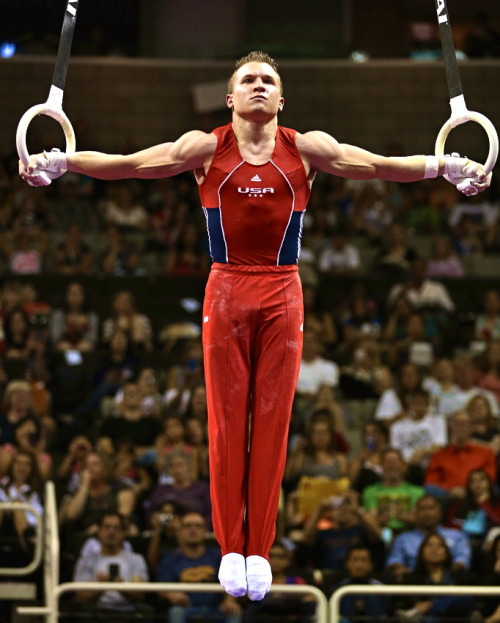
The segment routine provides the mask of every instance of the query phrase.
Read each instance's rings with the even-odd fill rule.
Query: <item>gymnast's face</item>
[[[233,81],[233,92],[226,96],[227,106],[240,116],[255,119],[263,119],[274,116],[283,109],[284,99],[281,94],[281,80],[279,75],[268,63],[250,62],[240,67],[235,73]]]

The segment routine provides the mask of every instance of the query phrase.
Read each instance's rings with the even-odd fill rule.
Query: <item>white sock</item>
[[[247,584],[245,563],[245,559],[242,554],[234,553],[228,553],[222,557],[218,575],[220,583],[226,592],[233,597],[239,597],[245,595],[247,591]]]
[[[246,574],[248,587],[247,592],[249,599],[256,601],[262,600],[269,591],[272,583],[272,574],[270,564],[264,557],[256,555],[246,557]]]

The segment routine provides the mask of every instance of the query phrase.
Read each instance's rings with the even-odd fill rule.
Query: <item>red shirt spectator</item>
[[[451,443],[446,447],[436,452],[432,456],[425,475],[425,485],[432,485],[442,488],[452,495],[459,497],[464,497],[468,474],[474,469],[483,469],[495,483],[496,481],[496,461],[494,453],[488,448],[483,446],[474,444],[471,440],[471,434],[472,430],[470,417],[466,411],[458,411],[450,417]]]

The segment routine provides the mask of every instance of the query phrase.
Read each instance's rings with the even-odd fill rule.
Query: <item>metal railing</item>
[[[9,502],[0,502],[0,512],[24,511],[28,511],[35,516],[36,520],[35,529],[35,545],[32,559],[28,564],[23,567],[0,567],[0,576],[21,576],[28,575],[38,568],[42,560],[43,544],[43,530],[42,516],[31,504],[23,502]]]
[[[34,607],[17,607],[18,614],[34,616],[46,616],[46,623],[57,623],[59,611],[59,600],[62,594],[78,591],[116,591],[119,587],[119,591],[154,592],[174,591],[220,593],[224,592],[220,584],[216,583],[182,583],[178,582],[172,583],[152,582],[106,582],[67,582],[55,587],[53,593],[53,603],[46,599],[46,606]],[[273,585],[270,592],[311,595],[315,598],[317,605],[316,617],[317,623],[328,623],[328,602],[323,592],[316,587],[309,585]]]
[[[329,601],[330,613],[330,623],[339,623],[342,618],[340,612],[340,602],[343,597],[349,594],[361,594],[365,595],[370,594],[419,595],[425,595],[426,598],[431,595],[468,595],[496,597],[500,597],[500,590],[498,587],[462,586],[437,586],[407,585],[403,586],[397,585],[386,585],[382,584],[372,585],[352,585],[344,586],[335,591]]]

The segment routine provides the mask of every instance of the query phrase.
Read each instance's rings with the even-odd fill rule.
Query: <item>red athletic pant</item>
[[[301,358],[303,313],[302,289],[296,266],[251,266],[214,263],[207,283],[203,314],[203,342],[208,409],[210,480],[214,534],[224,554],[231,552],[267,557],[275,536],[275,528],[282,480],[286,459],[289,422]]]

